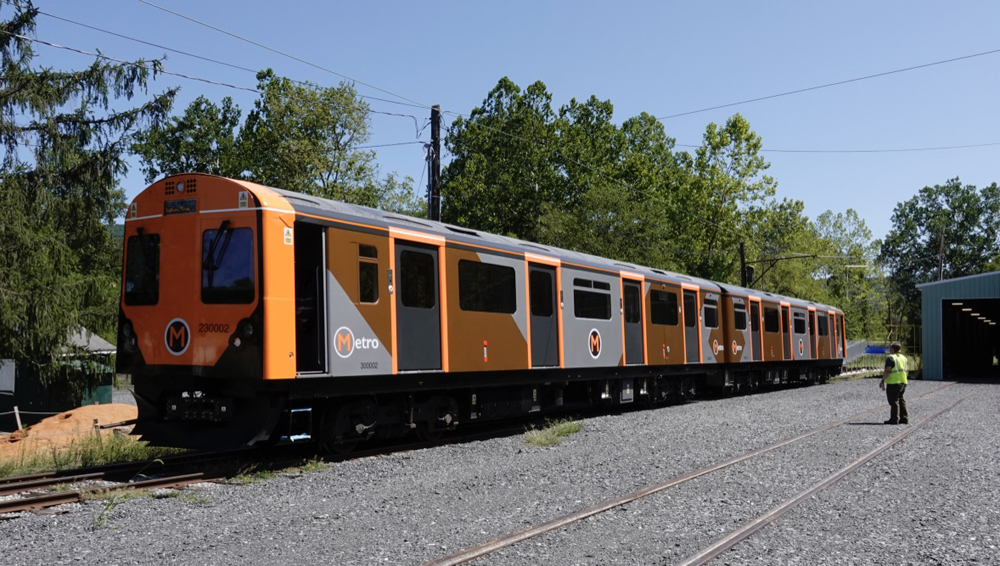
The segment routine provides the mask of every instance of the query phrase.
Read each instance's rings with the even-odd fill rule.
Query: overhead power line
[[[232,63],[163,45],[158,44],[102,28],[39,10],[40,15],[120,38],[185,56],[234,69],[256,74],[257,70]],[[359,94],[358,96],[363,99],[417,108],[424,108],[421,105]],[[304,85],[311,85],[306,81],[288,79],[297,84]],[[10,3],[10,0],[2,0],[6,3]]]
[[[831,154],[886,153],[896,153],[917,152],[938,151],[1000,146],[1000,142],[991,142],[987,143],[963,145],[914,148],[865,149],[830,150],[810,149],[772,149],[762,148],[760,152],[783,153]],[[699,148],[702,146],[686,144],[675,144],[676,147],[691,148]]]
[[[417,105],[423,108],[430,109],[430,105],[424,104],[369,83],[360,80],[328,68],[284,52],[234,33],[161,6],[147,0],[139,0],[140,2],[173,15],[232,37],[285,57],[334,75],[368,87],[383,93]]]
[[[99,53],[84,50],[54,43],[39,39],[12,33],[5,30],[0,30],[0,32],[13,37],[59,49],[71,51],[76,53],[122,64],[146,68],[155,72],[210,84],[218,86],[261,94],[261,91],[252,88],[235,85],[195,76],[165,70],[160,66],[155,66],[139,62],[122,60]]]
[[[684,116],[730,107],[808,92],[842,85],[921,69],[994,54],[1000,53],[1000,49],[997,49],[939,61],[908,67],[854,78],[770,95],[704,108],[660,117],[656,119],[661,121]]]

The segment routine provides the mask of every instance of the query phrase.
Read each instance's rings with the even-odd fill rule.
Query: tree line
[[[706,127],[699,147],[691,152],[679,150],[662,123],[646,112],[617,122],[612,102],[591,96],[556,107],[542,81],[522,87],[503,77],[482,102],[445,127],[446,164],[442,172],[442,215],[445,222],[627,262],[735,284],[740,283],[739,245],[744,243],[757,288],[838,306],[846,312],[849,338],[882,338],[890,324],[920,323],[918,283],[988,271],[1000,267],[997,217],[1000,213],[1000,190],[995,183],[981,190],[954,179],[922,189],[894,209],[891,232],[878,241],[854,209],[807,218],[801,201],[780,197],[761,150],[763,141],[741,114]],[[0,186],[0,357],[25,361],[50,374],[70,328],[84,326],[114,341],[121,270],[121,243],[111,235],[126,206],[122,184],[130,156],[137,155],[147,181],[187,170],[216,174],[412,215],[424,215],[424,203],[411,179],[379,171],[376,152],[363,146],[370,138],[370,109],[349,82],[330,87],[293,81],[266,69],[257,74],[259,97],[245,114],[229,97],[216,101],[200,96],[181,112],[173,112],[177,87],[154,93],[147,87],[159,73],[159,60],[122,64],[98,60],[84,70],[58,71],[34,66],[31,42],[37,10],[26,2],[0,5],[0,13],[14,12],[0,23],[0,141],[4,149]]]

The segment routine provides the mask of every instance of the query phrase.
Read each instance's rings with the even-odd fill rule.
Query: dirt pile
[[[67,447],[72,443],[81,441],[88,435],[95,436],[94,424],[95,420],[101,425],[112,424],[135,419],[137,415],[137,407],[125,404],[105,404],[101,405],[89,405],[61,413],[47,418],[20,431],[7,435],[0,436],[0,460],[27,457],[36,452],[49,452]],[[104,429],[99,433],[103,436],[114,434],[114,429]],[[118,427],[124,432],[130,432],[132,426]]]

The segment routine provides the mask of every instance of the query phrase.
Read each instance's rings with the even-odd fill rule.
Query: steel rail
[[[73,476],[43,478],[0,485],[0,496],[3,496],[56,485],[103,478],[105,474],[98,472]]]
[[[895,445],[932,420],[956,406],[982,389],[978,389],[944,407],[915,424],[909,426],[901,432],[838,471],[789,499],[768,512],[726,536],[679,564],[679,566],[698,566],[706,564],[725,553],[736,545],[781,517],[810,497],[832,486],[889,448]]]
[[[885,409],[881,406],[851,416],[846,419],[822,426],[785,440],[777,442],[759,449],[695,471],[674,478],[665,482],[649,486],[624,496],[606,501],[585,509],[568,514],[543,523],[520,530],[465,549],[444,557],[423,563],[422,566],[452,566],[464,563],[534,537],[566,526],[648,496],[682,484],[694,479],[733,465],[843,425],[860,418]],[[956,384],[951,383],[944,386],[914,397],[919,398],[939,392]]]
[[[118,485],[47,494],[24,498],[0,501],[0,515],[4,514],[43,508],[81,501],[86,494],[98,493],[121,489],[128,490],[140,490],[181,487],[193,483],[205,481],[210,478],[205,474],[200,472],[198,473],[187,474],[126,483]],[[95,477],[101,474],[90,474]]]
[[[74,503],[80,501],[82,497],[81,491],[69,491],[67,492],[52,493],[28,498],[15,499],[6,501],[0,501],[0,515],[17,512],[50,507],[63,504]]]

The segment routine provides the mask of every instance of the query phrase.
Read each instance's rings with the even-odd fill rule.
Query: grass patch
[[[86,500],[103,500],[116,502],[118,504],[130,500],[148,498],[153,497],[152,493],[146,490],[123,488],[111,488],[81,492],[81,499]]]
[[[149,447],[147,443],[128,435],[115,434],[99,437],[92,435],[85,435],[65,446],[51,448],[47,450],[32,450],[27,443],[17,456],[0,462],[0,477],[25,475],[47,471],[55,471],[122,462],[131,462],[156,459],[161,457],[183,453],[184,450],[173,448]],[[32,442],[28,440],[19,442]]]
[[[199,493],[186,490],[174,490],[161,497],[168,498],[179,499],[189,504],[196,505],[206,505],[212,502],[211,497]]]
[[[326,468],[326,464],[320,460],[316,459],[311,459],[300,465],[287,468],[283,471],[290,473],[308,473],[317,472]]]
[[[546,421],[546,427],[542,429],[533,429],[525,432],[524,443],[529,446],[543,447],[556,445],[564,438],[581,431],[583,427],[581,422],[568,419],[553,421]]]
[[[229,479],[228,483],[236,485],[248,485],[263,482],[275,478],[278,474],[271,470],[256,469],[255,467],[251,467],[242,471],[237,475]]]
[[[104,504],[92,514],[91,530],[95,531],[105,526],[110,526],[108,522],[111,512],[117,507],[126,501],[130,500],[153,497],[149,491],[123,488],[110,488],[112,489],[90,491],[82,492],[80,497],[84,500],[99,500],[104,501]]]

